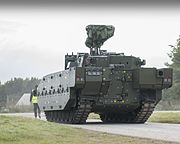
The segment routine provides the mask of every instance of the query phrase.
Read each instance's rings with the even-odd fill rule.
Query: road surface
[[[147,122],[144,124],[104,124],[99,120],[87,120],[87,124],[79,125],[75,125],[67,124],[68,126],[80,128],[97,131],[101,132],[105,132],[115,134],[130,136],[140,137],[145,138],[149,138],[161,140],[177,142],[180,142],[180,124],[171,124],[155,123]],[[28,117],[33,117],[33,114],[31,113],[16,113],[12,114],[0,114],[3,115],[19,116]],[[46,120],[44,115],[43,114],[41,120]]]

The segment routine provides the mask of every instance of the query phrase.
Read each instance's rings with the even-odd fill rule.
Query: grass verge
[[[114,144],[145,144],[143,143],[150,144],[167,144],[171,142],[168,142],[149,139],[145,139],[132,137],[123,136],[97,132],[75,128],[70,127],[63,125],[55,123],[46,122],[39,120],[35,119],[18,117],[6,116],[0,116],[0,144],[54,144],[102,144],[100,143],[107,144],[111,143]]]
[[[167,112],[169,111],[165,112],[164,111],[162,112],[158,111],[160,112],[154,112],[148,120],[148,121],[152,122],[165,123],[169,123],[180,124],[180,112]]]

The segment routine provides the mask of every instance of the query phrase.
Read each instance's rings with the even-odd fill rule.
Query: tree
[[[178,37],[177,42],[175,46],[171,45],[170,45],[173,49],[170,54],[168,54],[171,59],[172,63],[171,65],[168,65],[173,68],[174,72],[174,81],[175,83],[179,83],[180,81],[180,35],[179,38]]]
[[[180,100],[180,35],[175,45],[170,45],[172,49],[172,51],[167,55],[171,58],[172,64],[167,64],[167,66],[170,66],[168,67],[173,68],[173,84],[172,88],[171,88],[164,93],[164,98],[167,99],[171,99],[178,100],[176,99]]]
[[[0,109],[1,111],[1,107],[5,107],[7,100],[6,102],[7,98],[6,95],[7,97],[7,95],[5,91],[5,86],[4,85],[0,85]]]

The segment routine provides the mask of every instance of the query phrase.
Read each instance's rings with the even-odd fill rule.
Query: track
[[[53,122],[63,123],[76,124],[82,124],[86,123],[87,118],[89,114],[90,113],[92,108],[91,106],[91,102],[87,100],[83,99],[80,99],[80,100],[76,109],[74,110],[68,110],[64,111],[66,110],[60,111],[46,111],[45,114],[47,120]]]
[[[89,101],[82,99],[81,99],[76,110],[72,110],[66,111],[65,110],[61,111],[46,111],[45,114],[47,120],[51,122],[65,123],[72,124],[82,124],[86,123],[87,118],[92,109],[91,104]],[[153,103],[147,102],[145,103],[143,103],[141,107],[134,113],[125,115],[116,114],[112,114],[100,115],[101,119],[104,123],[145,123],[152,113],[154,109],[155,105]]]
[[[143,102],[140,108],[136,110],[136,111],[132,113],[122,114],[101,114],[100,116],[101,120],[105,123],[145,123],[151,115],[154,110],[155,106],[155,104],[151,102]]]
[[[151,115],[154,110],[155,106],[155,104],[150,102],[144,102],[141,107],[139,111],[137,112],[134,120],[132,120],[136,123],[145,123]]]

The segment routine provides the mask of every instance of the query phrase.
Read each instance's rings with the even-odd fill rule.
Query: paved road
[[[168,124],[152,123],[148,122],[144,124],[102,124],[100,120],[89,120],[86,122],[88,122],[87,124],[79,125],[69,125],[68,123],[68,126],[76,127],[85,129],[98,131],[102,132],[106,132],[108,133],[124,135],[131,136],[156,139],[169,141],[180,142],[180,124]],[[4,114],[7,115],[11,115],[29,117],[33,117],[33,114],[31,113],[19,113],[15,114]],[[43,114],[42,116],[42,120],[46,120]]]
[[[95,123],[89,123],[85,125],[72,125],[70,126],[77,127],[92,130],[103,132],[107,132],[108,133],[124,135],[140,137],[156,139],[169,141],[180,142],[180,125],[176,124],[166,124],[152,123],[148,122],[144,124],[105,124],[99,123],[93,124]]]

